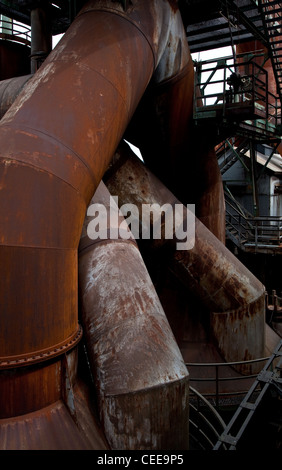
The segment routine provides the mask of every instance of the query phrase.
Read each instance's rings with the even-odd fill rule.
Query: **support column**
[[[52,42],[51,23],[48,11],[48,5],[43,6],[40,1],[38,6],[31,10],[31,73],[35,73],[48,55],[52,49]]]

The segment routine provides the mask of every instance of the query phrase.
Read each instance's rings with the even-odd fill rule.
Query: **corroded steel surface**
[[[10,107],[13,103],[28,81],[32,76],[31,74],[22,76],[1,81],[0,84],[0,120],[5,113]]]
[[[1,270],[6,273],[7,284],[3,282],[0,289],[1,310],[7,313],[0,317],[0,357],[38,352],[59,343],[75,333],[77,326],[77,279],[76,252],[86,207],[104,172],[121,137],[156,67],[159,63],[169,37],[165,22],[166,33],[163,38],[163,16],[170,21],[176,15],[167,3],[150,2],[149,9],[147,2],[139,1],[124,13],[116,3],[99,1],[89,3],[73,23],[58,45],[21,93],[0,122],[1,159],[0,163],[2,204],[0,208],[0,218],[5,228],[1,230]],[[27,326],[33,322],[36,335]],[[163,8],[163,15],[156,16]],[[5,342],[1,335],[5,330]],[[116,6],[116,14],[111,13]],[[13,294],[17,285],[17,295]],[[17,323],[17,331],[12,327]]]
[[[194,69],[188,46],[188,44],[181,53],[188,57],[184,67],[180,68],[173,76],[163,73],[157,83],[152,83],[141,102],[126,132],[126,139],[136,145],[141,151],[143,159],[157,177],[184,203],[195,203],[197,216],[224,244],[225,240],[225,205],[222,181],[214,148],[215,138],[207,129],[197,128],[193,122]]]
[[[185,55],[180,55],[176,64],[164,53],[170,41],[173,27],[182,24],[179,12],[167,2],[134,0],[126,12],[116,2],[90,1],[78,16],[55,49],[21,92],[0,122],[0,218],[1,222],[0,245],[0,269],[4,274],[0,287],[0,355],[3,366],[16,368],[0,371],[7,388],[12,387],[10,380],[13,372],[15,376],[13,398],[20,394],[25,368],[17,369],[17,365],[27,365],[31,358],[41,358],[43,364],[61,346],[65,347],[76,338],[79,330],[78,324],[77,251],[86,208],[104,173],[121,138],[155,70],[173,73],[183,66]],[[175,348],[163,313],[161,327],[152,313],[152,343],[148,356],[148,376],[152,379],[155,368],[149,361],[154,356],[154,341],[156,349],[164,340],[160,327],[169,335],[162,345],[165,354],[168,340]],[[25,423],[15,417],[15,424],[2,422],[2,430],[7,426],[8,434],[17,427],[15,439],[19,438],[19,445],[24,446]],[[43,426],[48,434],[53,426],[45,426],[49,414],[45,409],[32,412],[40,415],[39,421],[32,420],[34,428]],[[145,274],[140,272],[135,295],[139,313],[145,300],[140,294]],[[62,432],[57,445],[62,448],[69,424],[63,413],[59,412]],[[172,354],[173,371],[181,378],[187,373],[184,365],[174,366],[181,358]],[[31,385],[35,387],[36,393],[40,393],[42,371],[34,376]],[[113,261],[101,244],[100,251],[100,263]],[[147,285],[143,293],[150,305],[154,296]],[[118,271],[114,270],[111,287],[115,290]],[[161,369],[163,377],[170,378],[169,363],[165,372]],[[127,244],[136,256],[141,257],[135,246]],[[14,404],[8,413],[20,412]],[[57,391],[55,378],[50,390]],[[122,348],[118,338],[114,348]],[[67,394],[68,403],[72,402],[71,394]],[[70,430],[70,443],[75,432]],[[103,284],[100,292],[106,293]],[[29,447],[34,442],[30,436]],[[168,66],[161,66],[163,59]],[[158,383],[158,375],[154,380]]]
[[[65,450],[93,449],[91,450],[107,449],[108,445],[98,422],[93,412],[93,405],[90,401],[90,390],[77,374],[78,360],[78,352],[77,348],[56,359],[32,366],[2,371],[0,375],[0,399],[1,403],[0,420],[0,450]]]
[[[9,40],[7,41],[0,40],[0,80],[5,80],[11,78],[31,73],[30,72],[30,48],[21,44]]]
[[[171,449],[188,448],[188,430],[187,426],[188,414],[188,373],[177,345],[151,280],[135,242],[107,238],[95,243],[87,236],[87,228],[94,217],[88,216],[85,220],[79,255],[79,274],[82,323],[84,328],[89,358],[96,381],[99,399],[101,420],[108,440],[113,449]],[[91,202],[108,208],[108,229],[118,227],[123,218],[118,219],[117,208],[113,200],[110,209],[110,194],[101,182]]]
[[[4,419],[32,412],[49,405],[55,401],[59,400],[61,395],[61,361],[54,361],[56,362],[47,363],[43,366],[36,366],[10,370],[5,371],[0,374],[0,398],[1,402],[0,423]]]
[[[99,430],[95,438],[87,433],[85,433],[76,425],[64,403],[60,399],[50,405],[35,412],[23,415],[17,418],[8,419],[0,421],[0,449],[5,450],[103,450],[108,448],[99,435]],[[91,421],[86,424],[93,425]]]
[[[264,357],[264,295],[265,289],[261,283],[196,217],[195,226],[195,246],[189,250],[174,251],[169,263],[172,270],[183,283],[213,312],[212,327],[219,346],[225,356],[230,362],[250,358]],[[175,196],[170,192],[130,150],[123,147],[120,158],[119,150],[116,154],[117,164],[113,163],[105,180],[107,186],[112,195],[118,195],[120,205],[130,202],[137,205],[157,203],[161,206],[165,203],[175,204],[176,200]],[[233,336],[235,329],[238,333],[235,340]],[[171,243],[171,241],[162,239],[162,243]],[[150,240],[153,245],[155,240]],[[160,240],[155,243],[160,244]]]

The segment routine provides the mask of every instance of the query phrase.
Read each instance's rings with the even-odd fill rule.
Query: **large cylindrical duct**
[[[161,181],[184,203],[194,203],[196,208],[196,215],[224,244],[225,240],[225,205],[222,181],[214,148],[217,137],[207,128],[195,126],[193,120],[193,105],[194,75],[193,64],[191,60],[177,75],[164,77],[161,83],[151,82],[126,132],[125,138],[134,144],[141,150],[142,156],[146,164]],[[176,52],[180,54],[181,48],[179,47]]]
[[[167,251],[168,261],[170,268],[175,274],[188,288],[211,312],[211,330],[221,353],[227,361],[240,361],[264,357],[265,327],[265,288],[246,267],[196,218],[195,223],[195,243],[189,250],[180,250],[176,249]],[[120,147],[116,155],[117,163],[112,165],[105,182],[112,195],[118,196],[119,205],[131,203],[138,207],[137,216],[141,225],[148,220],[153,221],[142,217],[142,204],[157,204],[160,209],[166,203],[173,207],[180,202],[150,171],[129,149]],[[151,239],[150,243],[157,246],[173,243],[165,237],[165,230],[162,230],[162,239],[156,240]],[[168,223],[165,216],[163,222]]]
[[[30,75],[26,75],[18,77],[8,79],[0,81],[0,120],[7,111],[11,106],[17,97],[21,92],[27,83],[33,75],[29,74]]]
[[[0,367],[3,378],[7,369],[15,370],[15,392],[22,405],[21,414],[32,411],[39,404],[35,400],[30,409],[26,409],[26,397],[31,392],[36,395],[42,394],[42,381],[34,379],[32,385],[16,386],[20,367],[33,367],[58,358],[76,346],[82,334],[78,320],[77,251],[86,209],[139,102],[154,72],[160,65],[170,37],[171,30],[180,31],[178,42],[185,36],[180,15],[175,3],[170,1],[132,1],[126,13],[120,3],[105,0],[89,2],[77,17],[62,39],[28,83],[1,120],[0,127],[0,189],[1,193],[0,206],[0,269],[4,275],[0,288]],[[190,59],[187,53],[170,68],[171,73],[178,73]],[[52,402],[52,393],[48,391],[48,403]],[[11,417],[18,411],[13,409]]]
[[[91,368],[95,377],[101,421],[107,438],[112,449],[163,449],[188,449],[189,441],[189,421],[188,410],[189,380],[188,373],[160,302],[136,244],[105,185],[101,182],[92,200],[88,210],[89,215],[85,219],[79,250],[79,276],[81,307],[81,316]],[[98,224],[99,234],[94,232]]]

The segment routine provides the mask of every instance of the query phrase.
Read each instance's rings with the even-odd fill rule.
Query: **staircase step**
[[[263,9],[266,8],[274,6],[277,6],[277,1],[273,0],[274,1],[270,1],[262,3],[262,7]]]
[[[281,13],[282,12],[282,8],[277,8],[272,11],[272,13],[266,13],[265,11],[266,22],[276,21],[275,20],[280,18],[275,16],[274,17],[273,19],[273,15],[274,15],[278,13]]]

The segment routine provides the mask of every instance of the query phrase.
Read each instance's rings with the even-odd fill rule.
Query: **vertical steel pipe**
[[[52,41],[51,20],[51,16],[49,10],[49,3],[46,3],[44,8],[42,2],[41,5],[32,9],[30,14],[31,26],[31,73],[35,73],[52,50]]]

